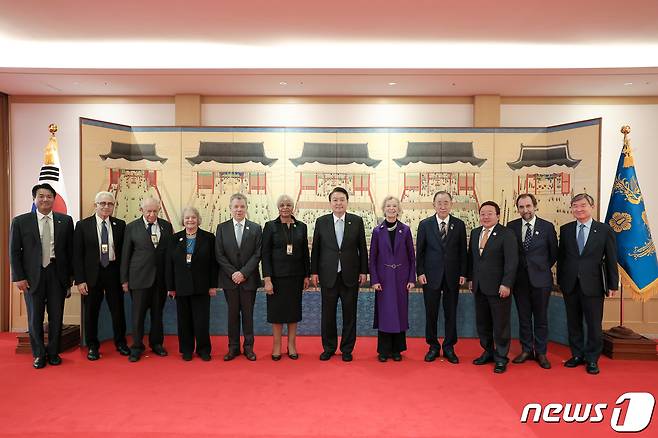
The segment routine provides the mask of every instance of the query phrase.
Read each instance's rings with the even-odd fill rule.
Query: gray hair
[[[286,194],[281,194],[277,199],[276,204],[277,208],[285,201],[290,201],[294,209],[294,201],[291,196],[290,196]]]
[[[98,203],[103,198],[109,198],[113,201],[111,202],[116,202],[116,200],[114,194],[108,191],[101,191],[96,194],[94,203]]]
[[[143,198],[140,204],[140,208],[143,210],[147,204],[153,203],[157,205],[159,209],[161,207],[161,203],[159,199],[158,199],[154,197],[151,196]]]
[[[202,223],[202,219],[198,209],[192,206],[187,206],[182,209],[181,216],[181,225],[185,227],[184,220],[186,213],[191,212],[196,216],[199,227]]]
[[[234,200],[243,200],[245,203],[245,205],[248,205],[248,201],[246,196],[244,194],[240,193],[235,193],[230,197],[229,202],[229,206],[231,205]]]
[[[402,208],[400,200],[396,197],[391,195],[387,195],[384,199],[381,205],[382,212],[383,212],[385,216],[385,207],[387,202],[393,200],[395,200],[397,204],[398,208],[398,216],[402,214],[403,211]]]
[[[571,200],[571,205],[572,205],[576,202],[580,201],[584,199],[587,200],[588,204],[593,207],[594,205],[594,201],[593,197],[586,193],[579,193],[574,196]]]

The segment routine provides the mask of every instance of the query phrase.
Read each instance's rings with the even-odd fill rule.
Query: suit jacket
[[[525,221],[521,218],[516,219],[508,223],[507,226],[516,236],[519,250],[519,259],[518,272],[516,282],[518,285],[520,280],[527,281],[535,288],[552,289],[553,285],[553,279],[551,268],[555,263],[557,259],[558,243],[556,232],[553,224],[536,216],[535,226],[527,253],[523,246],[522,235],[525,234],[524,225]]]
[[[166,271],[167,290],[175,291],[177,296],[200,295],[207,295],[210,288],[216,288],[218,283],[218,267],[215,255],[215,238],[213,234],[198,228],[191,264],[187,264],[187,250],[186,231],[182,230],[174,234],[168,248]]]
[[[606,284],[608,289],[617,290],[619,281],[617,262],[616,240],[614,232],[609,225],[593,220],[589,234],[582,254],[579,254],[576,238],[576,229],[577,221],[573,221],[564,225],[560,228],[560,239],[557,264],[557,279],[563,294],[570,294],[575,290],[577,280],[584,295],[591,296],[607,295]]]
[[[122,283],[128,282],[130,289],[147,289],[154,285],[165,289],[165,260],[167,249],[173,234],[172,224],[161,218],[157,219],[161,234],[157,247],[154,247],[142,216],[126,225],[121,258],[121,265],[120,277]]]
[[[93,287],[97,284],[100,262],[100,242],[97,229],[96,214],[77,222],[74,234],[73,263],[76,284],[87,283],[88,287]],[[124,221],[110,216],[109,220],[112,231],[115,259],[115,263],[120,267],[121,254],[124,235],[126,225]],[[117,269],[115,281],[119,284],[120,280]]]
[[[310,276],[310,260],[308,244],[307,227],[305,223],[295,220],[289,232],[285,229],[280,219],[278,218],[266,223],[263,230],[262,241],[262,269],[264,277],[302,276],[306,277]],[[293,248],[293,255],[287,255],[287,244],[292,242]]]
[[[497,223],[489,236],[481,256],[479,252],[479,240],[482,230],[482,226],[472,230],[470,236],[468,262],[468,279],[473,282],[472,288],[474,292],[479,289],[484,295],[498,295],[501,284],[512,289],[514,283],[518,265],[518,250],[515,236],[509,229]]]
[[[35,290],[39,283],[42,263],[41,239],[38,226],[36,212],[30,212],[15,217],[12,222],[10,232],[10,261],[12,282],[27,280],[30,286],[30,290]],[[73,252],[73,237],[74,231],[72,218],[67,215],[53,212],[54,244],[54,252],[56,261],[57,277],[62,287],[67,289],[72,285],[73,270],[71,264]]]
[[[359,285],[359,274],[368,274],[368,258],[364,225],[362,217],[346,212],[343,240],[340,249],[337,242],[333,218],[333,214],[329,214],[319,217],[316,221],[313,239],[311,259],[311,274],[318,274],[321,286],[330,288],[335,285],[339,259],[341,264],[341,274],[344,285],[352,288]]]
[[[261,256],[262,236],[261,226],[246,219],[240,248],[238,247],[235,235],[235,229],[232,218],[216,226],[215,254],[219,267],[219,274],[218,283],[220,288],[227,289],[235,289],[239,286],[231,280],[231,275],[238,270],[246,277],[246,281],[239,285],[245,289],[254,290],[261,286],[261,280],[258,268]]]
[[[459,277],[467,275],[467,255],[466,230],[464,222],[458,218],[450,215],[448,228],[445,241],[441,241],[437,217],[434,215],[421,221],[418,227],[416,246],[417,250],[416,271],[418,275],[426,275],[428,289],[440,289],[444,275],[449,289],[456,292],[459,288]]]

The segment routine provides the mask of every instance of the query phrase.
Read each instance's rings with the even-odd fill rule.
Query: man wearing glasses
[[[115,347],[120,354],[126,356],[130,354],[126,339],[126,324],[124,310],[124,299],[120,281],[120,260],[124,233],[126,225],[124,221],[111,216],[115,206],[115,198],[112,193],[103,191],[95,196],[95,213],[77,223],[74,235],[74,266],[75,282],[83,300],[84,313],[85,340],[88,347],[87,360],[94,361],[99,359],[98,319],[103,297],[106,299],[112,319]]]

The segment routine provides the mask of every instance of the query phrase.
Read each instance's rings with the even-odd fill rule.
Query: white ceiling
[[[86,1],[0,0],[0,91],[15,95],[168,95],[188,93],[207,95],[424,95],[428,96],[490,94],[514,96],[633,96],[658,95],[658,0],[636,0],[624,3],[615,0],[491,1],[388,0],[278,1],[273,0],[213,1],[116,0],[99,5]]]

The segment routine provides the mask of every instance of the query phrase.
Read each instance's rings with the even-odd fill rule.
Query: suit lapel
[[[586,254],[588,250],[591,246],[590,242],[594,239],[596,239],[598,234],[599,228],[599,224],[596,220],[592,220],[592,222],[589,234],[581,255],[582,256]]]
[[[230,240],[233,244],[236,249],[236,251],[239,250],[236,237],[235,234],[235,226],[233,220],[234,219],[231,219],[225,223],[225,234],[229,234],[230,238],[229,237]],[[244,238],[244,229],[243,231],[243,240]]]
[[[30,225],[36,238],[36,242],[41,242],[41,238],[38,225],[38,217],[36,212],[33,212],[31,217],[31,221]]]
[[[435,237],[439,243],[440,244],[442,243],[439,230],[439,224],[438,219],[436,215],[434,215],[431,222],[432,228],[432,232]]]
[[[472,244],[473,251],[478,258],[480,257],[479,244],[480,236],[482,232],[482,226],[479,226],[473,233],[472,239],[474,239],[474,243],[473,241]]]

